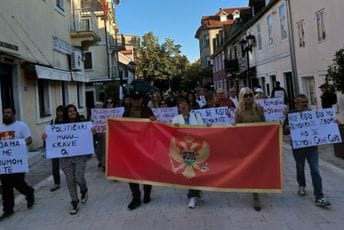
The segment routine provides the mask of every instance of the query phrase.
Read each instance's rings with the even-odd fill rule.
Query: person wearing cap
[[[322,108],[332,108],[332,105],[335,105],[337,102],[337,95],[329,90],[329,86],[326,82],[319,87],[321,89],[322,93],[321,98],[321,102]]]
[[[123,116],[123,117],[138,118],[148,118],[152,120],[156,120],[156,119],[151,109],[143,104],[143,96],[139,91],[135,91],[130,94],[131,107],[125,109]],[[129,186],[132,193],[132,201],[128,204],[128,209],[131,210],[135,209],[141,205],[141,196],[140,185],[137,183],[129,183]],[[149,203],[151,200],[150,194],[151,196],[152,185],[143,185],[144,195],[143,203]]]
[[[255,99],[264,99],[268,98],[265,94],[263,90],[264,89],[258,88],[256,88],[255,91]]]
[[[223,88],[218,88],[216,91],[216,104],[217,104],[222,107],[223,106],[227,106],[229,108],[235,108],[235,105],[231,99],[227,98],[225,98],[225,92]]]

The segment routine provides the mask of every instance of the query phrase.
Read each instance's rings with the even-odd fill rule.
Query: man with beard
[[[14,173],[10,174],[1,174],[0,177],[2,185],[3,214],[0,217],[0,221],[10,216],[14,213],[14,193],[13,188],[15,188],[24,195],[26,196],[27,204],[27,208],[31,209],[34,204],[34,189],[26,183],[25,178],[25,173]],[[1,140],[8,139],[15,139],[24,138],[27,145],[32,144],[31,133],[27,125],[23,122],[15,120],[15,111],[14,107],[10,106],[3,106],[3,124],[0,124],[0,136]]]

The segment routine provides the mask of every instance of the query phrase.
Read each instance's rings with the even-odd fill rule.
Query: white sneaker
[[[196,206],[198,202],[198,198],[196,197],[191,197],[188,204],[188,207],[192,209],[196,207],[194,206]]]

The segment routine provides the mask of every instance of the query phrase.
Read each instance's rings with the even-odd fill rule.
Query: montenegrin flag
[[[108,11],[107,3],[106,0],[98,0],[98,1],[102,6],[104,14],[105,15],[107,15]]]
[[[270,192],[282,192],[281,144],[281,130],[278,123],[260,123],[242,124],[230,127],[220,126],[209,127],[203,126],[174,126],[142,119],[116,118],[108,119],[106,153],[106,178],[138,183],[214,191]]]

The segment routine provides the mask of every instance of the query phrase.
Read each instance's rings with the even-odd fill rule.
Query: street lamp
[[[248,84],[249,82],[249,86],[251,89],[253,85],[250,78],[249,71],[250,67],[249,60],[249,52],[251,52],[253,47],[257,44],[256,43],[255,36],[250,34],[249,33],[241,42],[244,56],[245,54],[246,56],[247,68],[246,73],[246,77]]]

